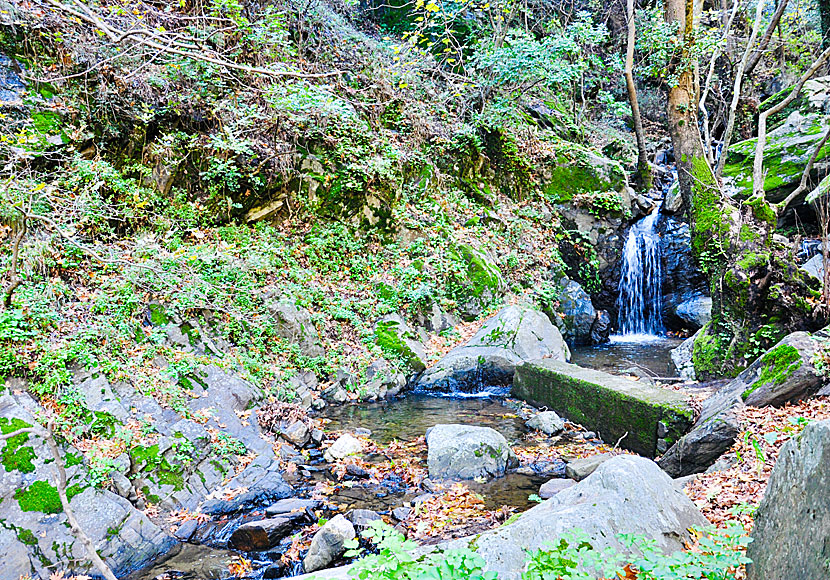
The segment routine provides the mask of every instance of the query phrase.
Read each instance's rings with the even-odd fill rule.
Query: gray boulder
[[[459,322],[458,318],[442,310],[435,302],[431,302],[429,305],[418,310],[415,317],[418,325],[430,332],[439,333],[445,330],[455,327]]]
[[[331,447],[325,451],[324,455],[325,461],[333,462],[361,452],[363,445],[360,440],[348,434],[344,434],[337,439]]]
[[[793,438],[783,445],[769,480],[767,490],[756,514],[752,534],[753,542],[749,545],[747,556],[753,563],[747,566],[748,580],[811,580],[830,577],[830,562],[828,558],[828,539],[830,535],[830,420],[807,425],[801,435]]]
[[[555,435],[561,432],[564,428],[565,424],[565,420],[560,417],[554,411],[546,411],[535,414],[531,419],[526,422],[526,426],[531,429],[539,430],[548,435]]]
[[[303,561],[303,567],[306,572],[314,572],[326,567],[342,555],[345,551],[344,543],[356,537],[356,532],[353,525],[341,513],[330,520],[315,534],[308,552]]]
[[[475,540],[476,551],[485,559],[487,569],[498,573],[501,580],[519,580],[525,565],[526,551],[541,548],[570,531],[580,529],[588,534],[594,548],[600,550],[606,547],[624,549],[616,535],[622,533],[637,534],[656,541],[658,548],[665,552],[682,551],[690,527],[704,527],[709,523],[689,499],[674,487],[672,480],[650,460],[634,456],[617,456],[604,463],[588,478],[524,513],[514,523],[482,533]],[[461,545],[471,540],[460,540],[448,543],[450,547]]]
[[[545,312],[558,328],[568,343],[576,345],[591,344],[596,344],[607,341],[608,335],[608,325],[604,324],[602,314],[594,308],[590,296],[577,281],[564,279],[559,286],[558,304],[556,308],[546,305]]]
[[[321,339],[311,318],[311,314],[305,309],[288,300],[267,301],[266,306],[274,320],[278,336],[282,337],[290,342],[298,344],[303,354],[312,357],[323,356],[325,352],[321,344]]]
[[[694,369],[693,356],[694,343],[700,331],[685,340],[677,347],[670,352],[670,356],[679,376],[684,379],[692,381],[696,380],[696,374]]]
[[[820,253],[811,258],[805,263],[800,268],[821,282],[823,286],[824,280],[824,262],[823,255]]]
[[[686,323],[691,329],[700,329],[711,320],[712,300],[710,297],[700,294],[696,294],[678,305],[675,310],[675,315]]]
[[[437,363],[422,374],[417,383],[417,387],[424,390],[476,392],[509,387],[512,382],[516,366],[523,361],[547,358],[564,361],[570,357],[570,352],[560,332],[543,313],[525,306],[509,306],[490,319],[468,343],[451,351]]]
[[[437,425],[427,430],[426,439],[428,450],[428,469],[430,478],[448,478],[471,479],[478,477],[499,477],[505,474],[506,470],[518,466],[518,459],[503,436],[492,428],[463,425]]]

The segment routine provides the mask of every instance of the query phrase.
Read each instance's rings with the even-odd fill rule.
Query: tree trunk
[[[693,359],[697,376],[702,379],[737,374],[759,354],[793,330],[813,329],[822,322],[813,318],[812,308],[804,298],[811,295],[810,279],[788,259],[789,248],[777,246],[770,237],[775,224],[775,213],[763,197],[754,197],[739,207],[722,194],[705,155],[697,118],[699,84],[694,55],[694,26],[697,12],[694,0],[665,0],[665,15],[668,23],[678,23],[682,54],[675,66],[685,67],[675,71],[678,82],[669,90],[667,115],[675,153],[680,191],[689,216],[692,251],[698,263],[709,279],[713,304],[711,321],[695,341]]]
[[[625,78],[629,100],[632,112],[633,124],[637,143],[638,155],[638,181],[642,190],[649,190],[652,186],[651,168],[648,162],[643,126],[639,108],[636,87],[633,75],[634,48],[636,34],[634,0],[627,0],[627,34],[627,47],[625,65]]]

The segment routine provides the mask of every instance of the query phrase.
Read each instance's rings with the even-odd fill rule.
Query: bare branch
[[[803,86],[827,61],[830,56],[830,48],[828,46],[801,77],[786,98],[776,105],[764,111],[759,115],[758,126],[758,133],[753,166],[753,197],[764,197],[763,163],[764,151],[766,143],[766,127],[768,117],[781,111],[797,98]]]
[[[768,46],[774,31],[778,26],[781,18],[788,4],[788,0],[779,0],[776,10],[772,17],[769,25],[757,48],[753,53],[746,67],[744,75],[750,76],[760,61],[763,54]]]
[[[792,192],[781,202],[774,207],[776,212],[778,216],[785,211],[789,205],[794,200],[807,189],[810,175],[812,171],[815,162],[819,154],[830,138],[830,129],[828,129],[823,138],[820,140],[808,161],[803,173],[798,187]]]
[[[144,29],[121,31],[111,26],[79,0],[75,2],[81,8],[81,12],[56,0],[46,0],[46,2],[59,10],[96,27],[110,40],[118,44],[134,36],[140,36],[145,37],[138,41],[148,47],[162,52],[212,64],[236,71],[276,78],[300,78],[304,79],[323,78],[341,75],[343,71],[335,71],[327,73],[304,73],[299,71],[277,70],[240,64],[224,59],[211,56],[205,52],[195,52],[205,49],[194,45],[185,44]]]

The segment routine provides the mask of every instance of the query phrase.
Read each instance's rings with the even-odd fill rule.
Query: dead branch
[[[14,240],[12,251],[12,258],[10,270],[10,279],[9,283],[4,290],[3,309],[11,309],[13,294],[23,281],[19,274],[19,259],[20,245],[27,232],[27,220],[22,210],[18,210],[23,214],[22,222],[17,235]]]
[[[768,46],[774,31],[778,26],[781,18],[788,4],[788,0],[779,0],[776,10],[772,17],[767,29],[759,44],[758,48],[754,51],[746,67],[744,75],[748,76],[751,75]]]

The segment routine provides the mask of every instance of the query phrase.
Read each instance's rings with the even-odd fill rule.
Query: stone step
[[[613,444],[621,438],[620,447],[651,458],[663,452],[690,429],[693,423],[693,413],[682,394],[617,376],[550,359],[523,363],[517,368],[512,389],[513,396],[540,407],[545,407],[558,413],[569,420],[597,433],[606,443]]]

